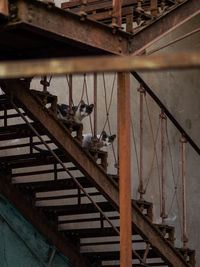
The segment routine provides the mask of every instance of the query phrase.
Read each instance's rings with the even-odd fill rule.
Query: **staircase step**
[[[51,153],[47,151],[48,152],[40,153],[34,153],[26,154],[14,155],[2,157],[0,157],[0,162],[9,164],[9,167],[13,169],[28,167],[40,166],[45,165],[53,164],[57,163],[57,160],[53,157]],[[70,162],[70,158],[65,155],[59,154],[61,153],[56,153],[62,161],[64,163]]]
[[[31,137],[35,136],[35,133],[31,130],[27,124],[18,124],[16,125],[12,125],[5,127],[0,127],[0,141],[16,139],[27,138],[27,137]],[[32,126],[37,129],[40,135],[44,135],[44,133],[42,129],[42,127],[37,127],[39,126],[35,123],[31,123]]]
[[[39,208],[45,211],[53,212],[57,214],[57,216],[71,215],[80,214],[99,213],[94,205],[89,203],[89,204],[71,205],[52,206],[36,206]],[[117,211],[111,206],[111,205],[109,202],[97,202],[97,205],[105,212]]]
[[[20,188],[27,187],[27,188],[31,188],[35,193],[44,192],[54,191],[65,190],[69,189],[69,190],[73,189],[77,189],[77,186],[71,178],[66,178],[68,179],[51,180],[41,181],[26,181],[14,183],[12,184]],[[89,183],[88,179],[84,177],[76,177],[76,178],[81,185],[85,188],[95,187],[90,183]]]
[[[115,260],[119,260],[120,256],[120,252],[118,251],[107,251],[97,252],[91,251],[93,252],[84,252],[80,253],[88,257],[92,262],[96,260],[107,261]],[[154,259],[159,258],[160,258],[152,249],[148,251],[147,259],[154,258]],[[141,249],[139,250],[135,250],[140,256],[142,259],[145,252],[145,250]],[[137,259],[136,258],[133,252],[132,257],[133,259]]]

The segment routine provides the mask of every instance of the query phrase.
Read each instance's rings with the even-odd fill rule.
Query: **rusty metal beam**
[[[199,14],[200,12],[200,8],[199,1],[195,0],[186,0],[168,12],[163,16],[157,19],[145,28],[137,33],[133,36],[131,45],[130,46],[133,55],[136,55],[140,53],[155,42],[163,37],[167,34],[174,30],[193,17]]]
[[[8,17],[9,14],[8,9],[8,0],[1,0],[0,5],[0,15],[2,15],[6,17]]]
[[[113,28],[85,17],[83,21],[81,16],[68,11],[63,10],[53,5],[50,6],[40,1],[30,0],[29,1],[23,0],[17,0],[13,3],[13,10],[15,10],[14,18],[13,22],[9,23],[8,28],[16,27],[22,29],[28,30],[30,32],[40,33],[43,38],[46,37],[59,41],[73,45],[75,51],[79,47],[89,50],[93,50],[100,53],[101,52],[121,55],[128,54],[128,39],[130,34],[119,30],[113,35]]]
[[[131,57],[127,56],[123,57],[115,56],[107,56],[93,57],[77,58],[51,59],[35,60],[4,62],[0,62],[0,79],[10,78],[27,77],[31,77],[37,75],[52,75],[70,73],[68,74],[77,73],[109,72],[115,71],[117,72],[140,71],[145,71],[152,70],[150,71],[172,69],[196,68],[200,68],[200,52],[189,52],[187,53],[166,54],[136,57]]]
[[[65,127],[58,121],[54,115],[50,115],[48,111],[43,107],[41,103],[20,81],[14,80],[5,80],[0,82],[0,85],[4,92],[12,96],[15,100],[19,101],[26,110],[28,110],[34,120],[40,123],[45,129],[50,138],[56,143],[58,147],[62,149],[65,153],[71,157],[72,161],[91,182],[104,196],[114,208],[119,209],[119,193],[117,184],[109,177],[101,167],[98,167],[93,159],[90,155],[85,153],[79,143],[74,140],[72,136],[66,132]],[[189,266],[181,255],[162,235],[150,221],[144,216],[136,205],[137,204],[132,203],[132,223],[135,230],[146,239],[160,256],[171,266]]]
[[[131,228],[132,230],[131,221],[131,172],[130,168],[131,164],[130,139],[130,74],[126,73],[118,73],[118,115],[119,143],[119,182],[120,204],[120,266],[123,267],[123,266],[130,267],[132,266],[132,239]],[[123,110],[123,112],[119,111]]]
[[[55,228],[47,222],[47,218],[33,206],[32,206],[30,202],[25,201],[20,192],[13,185],[9,184],[5,177],[0,177],[0,193],[6,197],[19,211],[41,234],[46,237],[48,241],[52,244],[54,244],[59,251],[64,254],[75,267],[81,267],[79,266],[89,267],[91,266],[84,256],[80,255],[80,253],[73,247],[69,245],[69,241],[62,236],[57,230],[55,225]]]

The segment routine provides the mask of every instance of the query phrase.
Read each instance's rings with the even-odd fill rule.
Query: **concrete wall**
[[[181,125],[196,143],[200,147],[200,139],[199,135],[200,127],[200,116],[199,112],[200,108],[200,95],[199,91],[200,85],[199,70],[190,70],[141,73],[144,80],[153,90]],[[199,245],[200,235],[199,231],[200,219],[198,211],[200,207],[199,200],[200,184],[199,182],[200,164],[200,159],[198,155],[188,143],[186,146],[186,183],[187,197],[187,229],[189,241],[188,247],[196,250],[197,255],[197,266],[200,266],[200,256]],[[178,196],[179,208],[175,200],[168,218],[168,223],[176,226],[176,244],[181,246],[179,214],[181,215],[181,178],[180,173],[181,169],[179,133],[175,129],[169,121],[168,124],[169,140],[174,164],[173,167],[176,180],[178,176]],[[200,32],[157,52],[158,54],[199,50],[200,46]],[[165,37],[153,45],[148,51],[161,46],[170,41],[199,27],[200,23],[200,15],[189,21],[170,34]],[[170,160],[169,150],[167,150],[166,157],[167,200],[167,208],[169,210],[174,192],[174,183],[172,177],[172,170]],[[156,178],[156,172],[154,172],[151,182],[149,191],[147,195],[150,201],[152,199],[154,203],[158,203],[159,196]],[[155,132],[157,128],[158,118],[158,111],[153,102],[149,100],[149,107]],[[152,149],[149,144],[149,130],[147,130],[145,147],[146,159],[147,162],[151,160],[150,152]],[[157,207],[155,210],[155,220],[159,223],[159,211]],[[137,87],[134,81],[133,83],[134,87]],[[133,106],[137,100],[133,100]],[[160,139],[157,141],[160,143]]]
[[[35,228],[28,222],[22,216],[1,194],[0,197],[0,267],[12,267],[16,266],[21,267],[57,267],[55,266],[64,267],[72,267],[69,261],[63,255],[56,251],[54,247],[49,244],[44,237],[39,234]],[[55,253],[51,260],[50,258],[52,253]]]

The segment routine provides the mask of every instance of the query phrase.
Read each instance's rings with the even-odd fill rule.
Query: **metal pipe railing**
[[[173,124],[178,130],[181,134],[183,136],[184,136],[187,141],[200,156],[200,149],[197,145],[192,139],[181,126],[178,122],[166,107],[156,95],[144,81],[136,72],[131,72],[131,73],[134,77],[151,97],[158,105],[163,111],[165,114]]]

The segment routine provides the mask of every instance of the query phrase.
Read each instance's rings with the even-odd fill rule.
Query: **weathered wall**
[[[200,147],[200,139],[199,135],[200,127],[200,116],[199,112],[200,108],[200,92],[199,94],[200,83],[199,70],[184,70],[180,71],[173,71],[140,73],[144,80],[153,90],[181,125],[196,143]],[[199,231],[200,219],[198,211],[200,207],[199,201],[200,183],[199,184],[200,162],[200,157],[188,143],[186,146],[186,175],[187,207],[187,229],[189,241],[188,247],[196,250],[197,255],[197,266],[200,266],[200,256],[199,245],[200,235]],[[181,206],[181,175],[180,136],[177,130],[168,121],[168,127],[169,139],[173,161],[173,169],[175,174],[175,178],[178,182],[178,198],[179,208],[175,198],[172,208],[167,220],[168,223],[176,226],[176,244],[181,246],[179,212],[182,213]],[[200,32],[189,37],[156,53],[168,53],[190,51],[196,50],[200,48]],[[197,16],[152,46],[148,51],[161,46],[170,41],[199,27],[200,23],[200,16]],[[167,193],[167,210],[169,210],[174,193],[174,185],[169,151],[166,147],[166,177],[167,183],[166,187]],[[155,203],[159,203],[158,182],[156,170],[154,170],[151,180],[147,198]],[[149,106],[155,133],[158,123],[158,110],[153,103],[149,100]],[[145,139],[145,153],[146,162],[151,161],[151,155],[152,145],[150,145],[150,136],[148,130]],[[159,219],[159,211],[157,207],[155,210],[156,217],[155,218],[158,223]],[[146,168],[146,177],[148,172]],[[160,145],[160,138],[158,141]],[[145,126],[149,129],[149,126]]]
[[[17,266],[22,267],[54,267],[58,266],[61,267],[70,267],[72,266],[66,258],[55,250],[55,248],[49,244],[47,242],[44,237],[40,235],[37,231],[30,223],[26,221],[18,211],[0,194],[0,267],[12,267]],[[51,256],[52,252],[54,255],[51,260]]]

